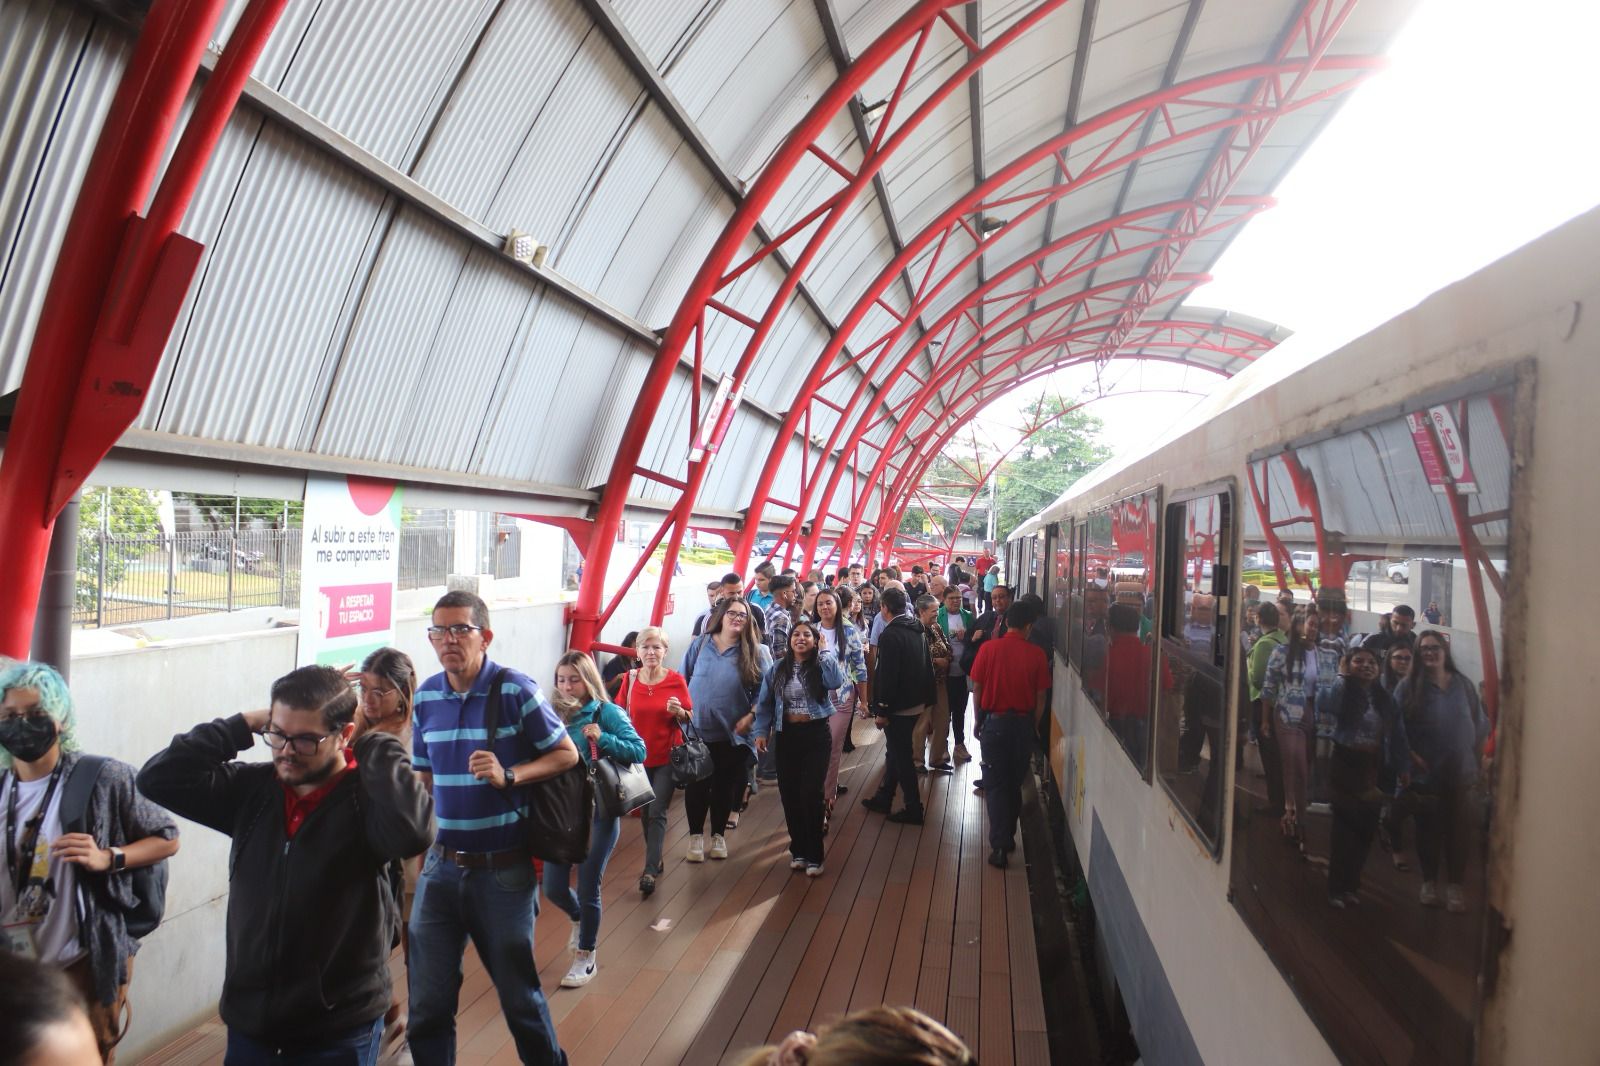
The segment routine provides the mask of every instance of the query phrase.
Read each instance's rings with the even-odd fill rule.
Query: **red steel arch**
[[[1196,138],[1246,131],[1254,138],[1264,137],[1273,118],[1349,90],[1381,63],[1361,56],[1323,59],[1321,68],[1311,59],[1238,68],[1182,83],[1124,104],[1036,146],[962,198],[904,248],[876,277],[841,325],[840,335],[824,350],[791,407],[755,489],[736,556],[747,555],[793,429],[822,385],[849,335],[914,257],[939,241],[919,289],[919,303],[908,310],[905,319],[864,350],[880,349],[868,377],[873,379],[886,356],[930,298],[929,285],[945,245],[960,230],[976,237],[967,216],[1032,201],[1011,223],[1015,224],[1091,180],[1121,171],[1134,162]],[[1034,193],[989,199],[1042,160],[1062,162],[1065,151],[1079,140],[1113,132],[1110,144],[1087,166],[1065,170],[1065,181]],[[1282,89],[1285,80],[1297,86],[1316,67],[1347,76],[1332,87],[1291,100]],[[1264,107],[1251,98],[1242,103],[1216,100],[1207,95],[1226,88],[1264,85],[1278,86],[1271,94],[1278,104]],[[1198,219],[1210,229],[1210,215],[1228,201],[1225,197],[1209,204],[1192,203],[1178,212],[1188,228],[1187,238],[1169,237],[1186,245],[1199,233],[1192,227]],[[1184,105],[1228,116],[1179,130],[1172,110]],[[1093,233],[1092,247],[1128,215],[1079,230],[1078,239]],[[831,499],[842,473],[842,459],[836,462],[818,510]],[[1138,131],[1152,121],[1166,133],[1138,145]],[[974,261],[984,248],[977,240],[978,248],[955,267],[950,276]],[[863,384],[845,409],[860,409]],[[830,454],[838,444],[839,424],[824,450]],[[804,512],[812,491],[805,491],[798,505]],[[821,522],[813,517],[812,537],[820,536]],[[969,314],[974,300],[967,298],[959,310]],[[1117,150],[1128,142],[1137,145],[1118,155]],[[1129,254],[1114,246],[1108,256]],[[1058,253],[1066,244],[1056,241]]]
[[[686,478],[674,478],[639,466],[643,448],[673,373],[693,340],[697,366],[708,314],[716,312],[742,324],[753,331],[733,371],[735,393],[741,388],[763,342],[796,290],[805,271],[848,208],[910,134],[977,71],[1030,31],[1068,0],[1041,0],[994,40],[979,48],[949,12],[966,0],[922,0],[880,36],[836,80],[778,148],[733,215],[697,273],[664,336],[642,389],[637,410],[623,434],[589,534],[584,575],[572,616],[571,646],[591,647],[621,598],[602,608],[605,579],[613,544],[611,533],[623,516],[633,477],[642,476],[679,489],[679,499],[625,584],[632,582],[658,543],[667,538],[666,568],[670,573],[712,455],[690,459]],[[854,172],[827,154],[817,142],[861,86],[910,44],[910,55],[860,166]],[[807,154],[816,156],[845,178],[847,183],[753,255],[740,259],[745,242],[784,183]],[[813,223],[814,229],[760,318],[743,313],[717,297],[744,273]],[[968,60],[934,89],[911,115],[896,126],[897,108],[933,30],[942,23],[968,48]],[[661,618],[669,590],[663,581],[652,617]],[[691,422],[697,421],[699,402],[695,392]]]
[[[1278,51],[1280,65],[1246,72],[1226,72],[1199,81],[1232,80],[1249,88],[1245,101],[1237,106],[1206,100],[1205,105],[1226,112],[1231,105],[1242,108],[1239,119],[1210,124],[1205,131],[1225,133],[1198,185],[1199,194],[1178,216],[1179,237],[1157,249],[1113,332],[1119,339],[1115,345],[1102,344],[1096,357],[1103,362],[1107,352],[1116,352],[1160,293],[1189,244],[1204,232],[1242,170],[1262,144],[1277,117],[1352,87],[1361,77],[1303,96],[1296,95],[1313,70],[1365,72],[1380,64],[1376,60],[1327,57],[1325,53],[1353,5],[1311,2],[1302,7]],[[1166,98],[1201,103],[1200,96],[1217,86],[1209,84],[1202,90],[1192,81],[1130,103],[1045,143],[1048,149],[1059,149],[1087,127],[1101,127],[1157,99],[1162,103],[1149,118],[1163,122],[1166,136],[1143,141],[1124,166],[1196,133],[1177,129]],[[984,205],[983,196],[1003,185],[1015,172],[1012,167],[1040,158],[1035,149],[947,211],[939,253],[957,227],[977,237],[964,216],[990,208],[1017,203],[1031,196],[1012,197]],[[858,431],[838,458],[811,519],[807,550],[813,552],[848,457],[856,454],[862,434]],[[767,499],[782,453],[775,446],[752,501],[741,546],[746,551]],[[929,244],[939,227],[938,222],[911,244],[872,285],[862,303],[875,299],[887,288],[888,274],[907,265],[902,261]],[[1065,174],[1064,187],[1081,183],[1087,172],[1081,168],[1075,179],[1059,151],[1051,151]],[[803,492],[791,529],[801,527],[814,480]],[[879,360],[907,330],[904,322],[878,343],[884,344]],[[1291,64],[1283,58],[1303,46],[1304,59]],[[846,331],[860,321],[860,303],[846,322]],[[1104,167],[1106,153],[1102,153],[1086,171]],[[1059,185],[1045,194],[1047,200],[1066,194]],[[838,425],[825,451],[831,453],[838,440]],[[1142,121],[1126,129],[1125,136],[1147,127]],[[815,374],[806,384],[813,394],[818,386]],[[827,364],[836,353],[829,351],[822,361]],[[799,408],[791,410],[791,420],[800,414]],[[859,409],[859,396],[850,406]],[[908,319],[920,309],[912,307]],[[1113,140],[1113,149],[1124,139]],[[963,310],[971,310],[970,298]]]

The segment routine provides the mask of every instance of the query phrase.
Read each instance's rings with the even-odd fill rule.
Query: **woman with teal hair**
[[[177,825],[171,816],[138,794],[132,765],[79,753],[72,698],[65,680],[50,665],[18,662],[0,671],[0,835],[8,844],[0,858],[0,949],[60,967],[84,995],[101,1055],[109,1065],[124,1030],[123,1016],[137,939],[129,933],[125,916],[139,903],[127,871],[159,862],[178,851]],[[63,799],[82,792],[73,775],[81,769],[91,784],[81,815],[70,809],[63,820]]]

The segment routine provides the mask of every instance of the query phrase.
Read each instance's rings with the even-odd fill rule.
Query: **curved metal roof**
[[[1269,204],[1268,194],[1347,91],[1369,74],[1412,0],[638,0],[415,0],[378,4],[289,0],[180,227],[206,250],[126,447],[299,469],[344,469],[496,493],[552,515],[598,505],[599,525],[640,506],[674,510],[680,525],[786,524],[794,533],[863,532],[903,505],[927,440],[1055,366],[1166,358],[1229,375],[1280,338],[1272,328],[1183,304],[1240,224]],[[0,11],[0,66],[8,165],[0,180],[0,393],[17,389],[70,207],[138,27],[120,2],[19,0]],[[691,463],[691,433],[725,374],[739,397],[721,449]],[[533,235],[549,252],[537,268],[501,250],[512,230]],[[213,68],[246,4],[229,0],[207,66]]]

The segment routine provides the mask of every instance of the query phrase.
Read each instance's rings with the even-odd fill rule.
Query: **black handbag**
[[[587,856],[595,801],[593,779],[581,759],[575,766],[551,778],[506,790],[506,800],[525,822],[527,846],[532,855],[542,861],[570,865],[581,863]],[[491,751],[499,722],[501,697],[500,689],[501,672],[497,670],[489,683],[485,714],[486,743]],[[524,790],[528,800],[528,814],[522,814],[512,794],[515,790]]]
[[[621,766],[612,757],[600,755],[595,741],[590,740],[589,745],[591,756],[589,768],[593,783],[595,800],[599,813],[613,817],[621,817],[653,802],[656,798],[647,773],[641,762]]]
[[[684,742],[670,749],[669,758],[674,779],[678,783],[685,785],[710,777],[713,771],[712,758],[708,747],[692,724],[686,724],[679,728]]]

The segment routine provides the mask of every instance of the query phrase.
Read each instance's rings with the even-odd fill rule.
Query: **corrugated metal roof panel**
[[[70,212],[129,52],[125,41],[70,7],[37,0],[0,7],[0,98],[9,102],[0,119],[0,158],[7,160],[0,172],[0,239],[5,257],[0,262],[0,394],[18,388]]]
[[[325,354],[384,197],[299,140],[270,128],[264,130],[227,213],[227,222],[212,245],[187,324],[167,352],[169,384],[164,396],[153,391],[144,411],[148,429],[278,448],[300,448],[299,432],[305,412],[322,406],[316,388]]]
[[[554,98],[558,84],[569,74],[592,27],[575,4],[517,3],[503,6],[488,27],[483,41],[459,79],[412,173],[420,182],[471,216],[486,222],[520,158],[531,149],[549,151],[538,131],[547,131],[561,116],[545,116],[548,108],[559,105]],[[551,162],[587,173],[582,152],[554,152]],[[617,104],[616,119],[627,113],[629,100]],[[536,231],[545,240],[554,235],[556,227]],[[589,117],[604,126],[605,109]],[[509,221],[503,209],[491,224]],[[541,220],[529,220],[519,228],[527,230]]]
[[[618,57],[600,33],[591,31],[566,69],[518,151],[517,156],[486,213],[485,224],[498,233],[516,228],[533,234],[550,247],[550,266],[566,273],[565,257],[569,236],[590,191],[613,158],[617,146],[642,105],[643,95]]]
[[[662,69],[684,46],[697,23],[717,9],[722,0],[610,0],[613,10],[658,70]]]
[[[282,95],[392,165],[407,171],[424,141],[456,75],[481,34],[494,7],[492,0],[408,0],[384,4],[322,4],[311,22],[281,83]]]

